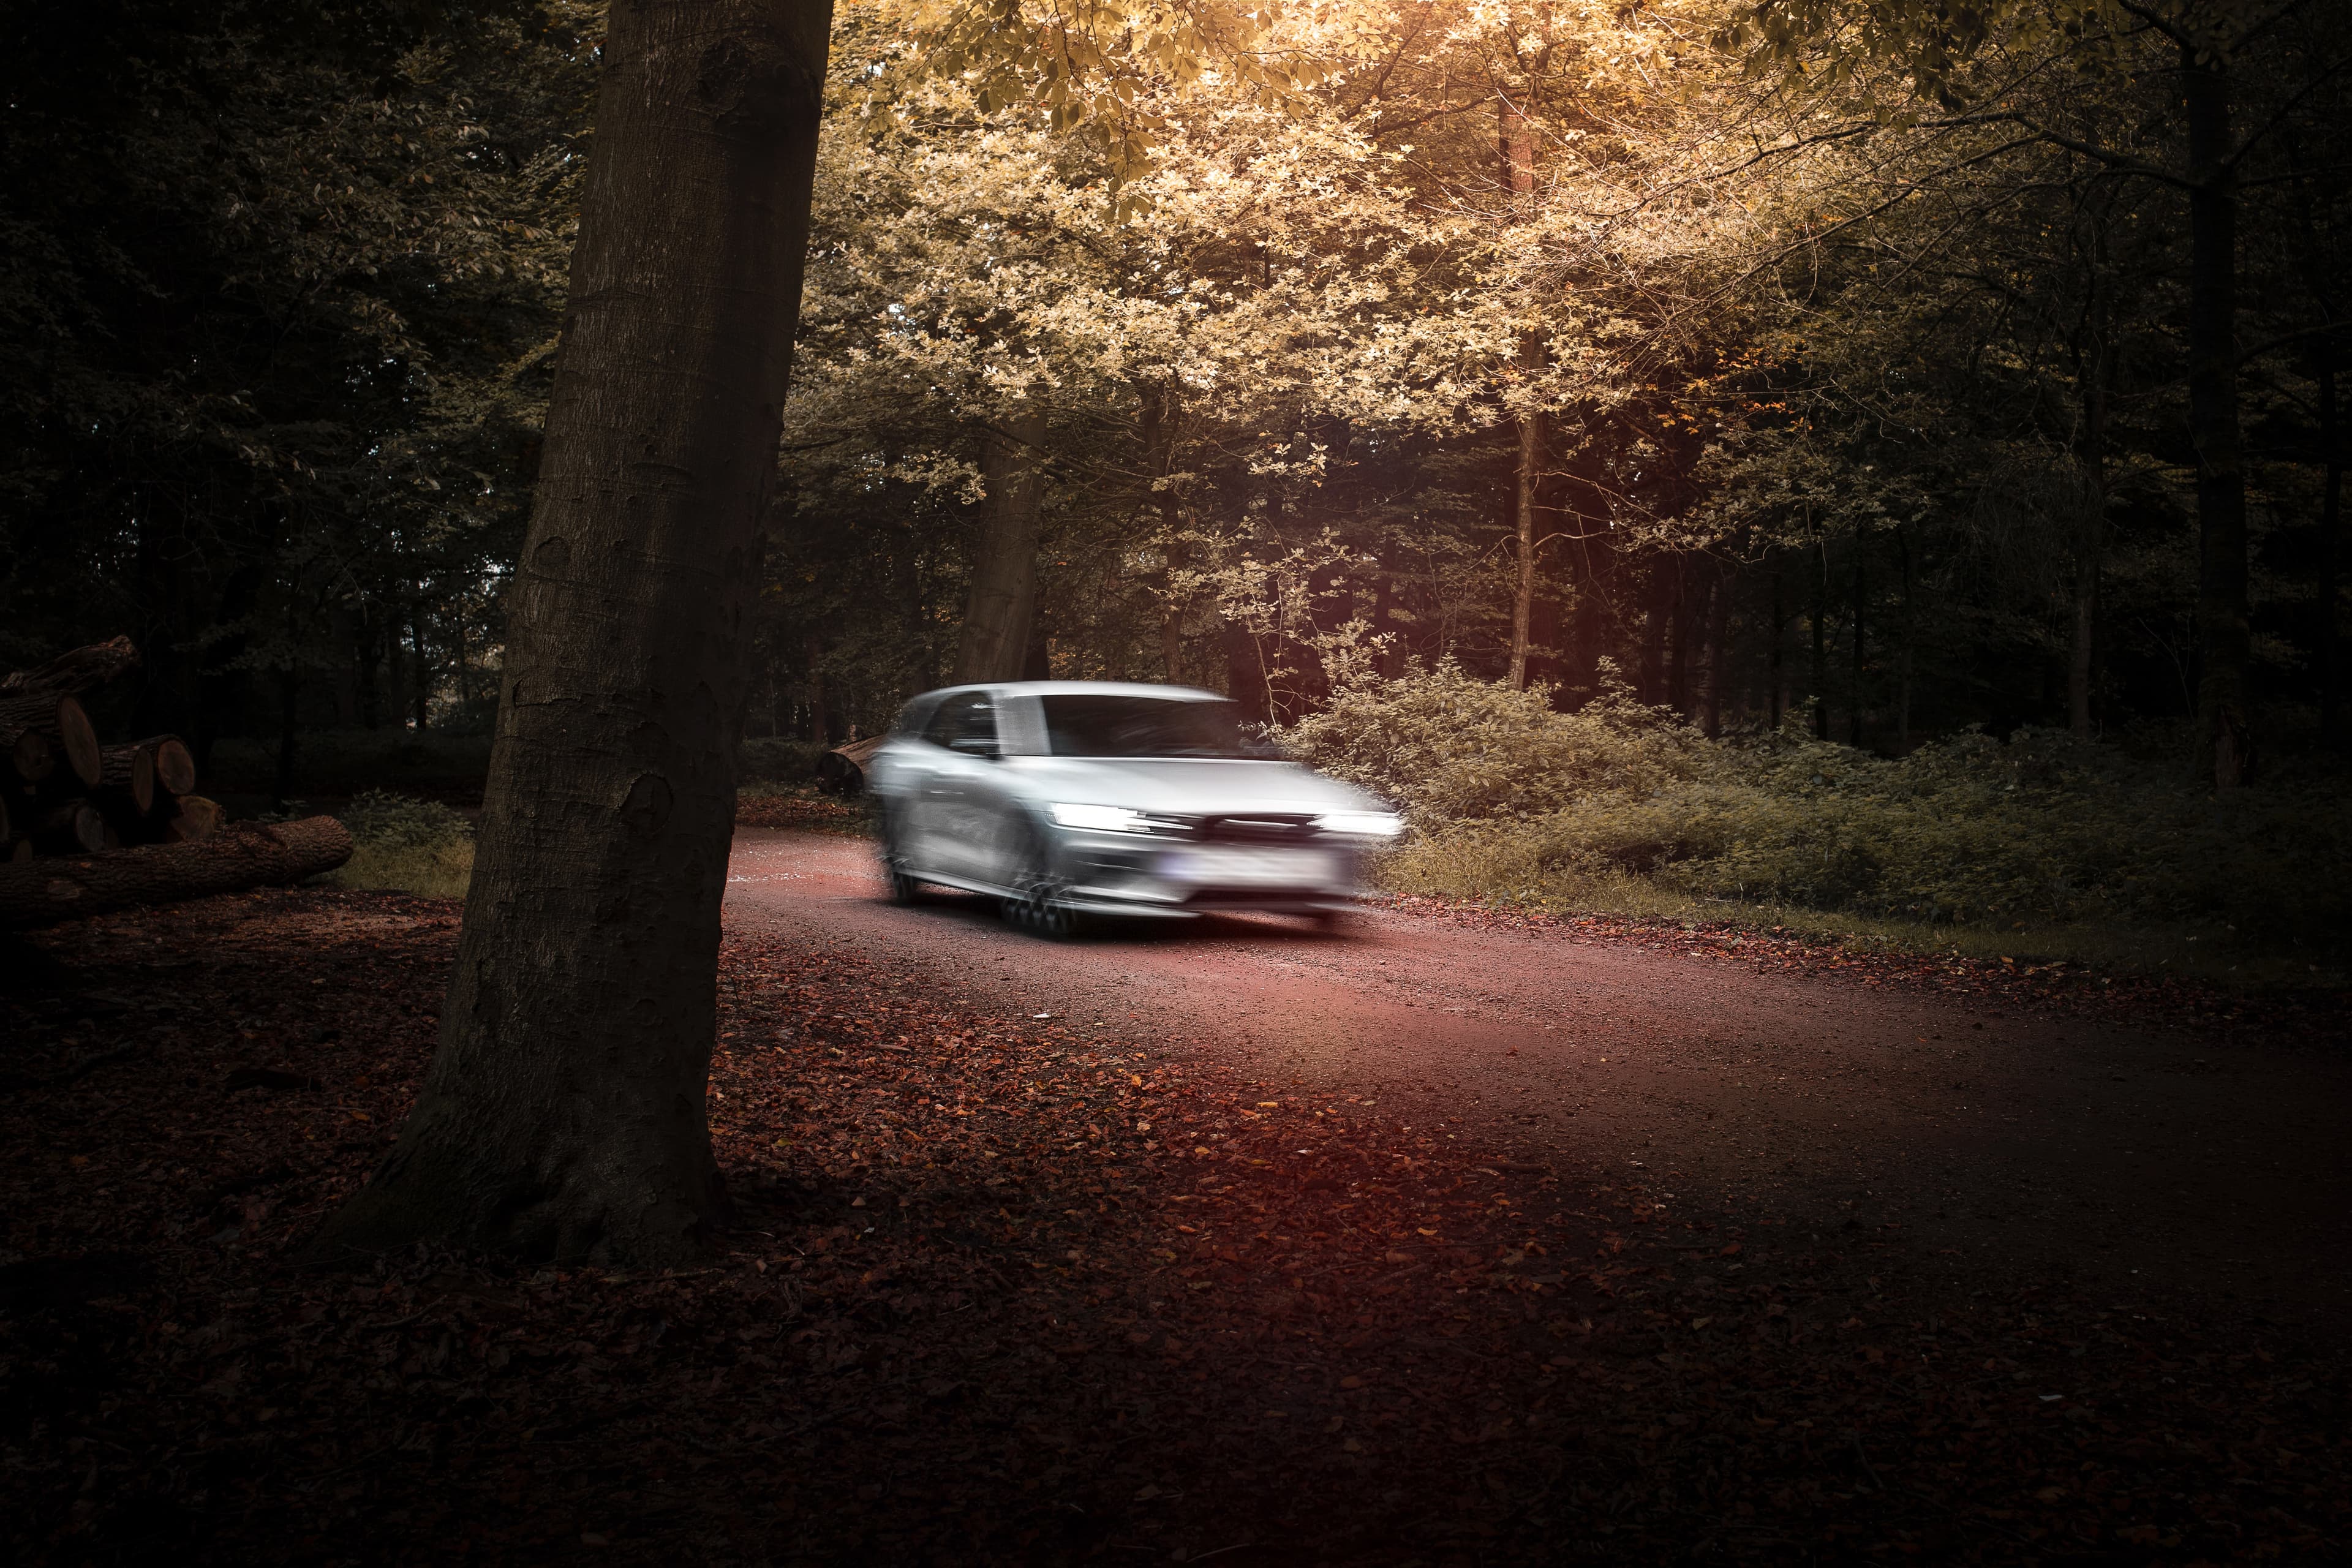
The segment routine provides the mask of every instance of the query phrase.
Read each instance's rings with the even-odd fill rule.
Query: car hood
[[[1080,759],[1030,756],[1005,758],[1003,764],[1018,780],[1017,790],[1033,800],[1121,806],[1156,814],[1207,816],[1314,814],[1331,811],[1387,809],[1383,804],[1363,791],[1289,763],[1255,759]]]

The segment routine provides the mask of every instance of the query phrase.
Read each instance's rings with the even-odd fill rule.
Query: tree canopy
[[[1730,731],[1788,720],[1889,752],[1966,726],[2061,722],[2189,751],[2219,615],[2243,623],[2242,721],[2275,754],[2334,733],[2337,707],[2345,28],[2334,7],[2187,0],[2045,8],[1769,4],[974,6],[865,0],[837,12],[807,296],[763,567],[749,730],[835,739],[876,729],[905,695],[950,678],[1013,472],[1035,472],[1023,668],[1206,683],[1293,721],[1345,682],[1444,657],[1587,700],[1609,659],[1648,700]],[[8,60],[0,328],[11,405],[0,526],[7,658],[125,629],[150,647],[146,719],[197,737],[486,722],[559,318],[602,21],[593,5],[499,4],[360,10],[127,4],[23,10]],[[2236,399],[2242,605],[2216,610],[2216,389]],[[2221,321],[2197,215],[2216,192],[2231,204],[2231,298]],[[2190,88],[2210,77],[2228,89],[2226,145],[2190,146]]]

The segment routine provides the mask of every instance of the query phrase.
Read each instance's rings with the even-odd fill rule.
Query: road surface
[[[1043,1012],[1108,1038],[1212,1052],[1263,1075],[1285,1074],[1308,1089],[1367,1096],[1412,1125],[1575,1175],[1633,1174],[1692,1214],[1780,1219],[1801,1232],[1884,1227],[1966,1266],[2137,1293],[2218,1295],[2294,1318],[2352,1319],[2352,1068],[2339,1054],[2060,1017],[2006,1016],[1920,993],[1869,988],[1832,977],[1767,975],[1719,960],[1376,910],[1337,938],[1279,917],[1217,919],[1189,926],[1056,942],[1001,925],[982,900],[947,893],[916,909],[887,904],[868,844],[838,836],[749,828],[737,831],[727,921],[857,950],[894,979],[955,996],[966,1009],[1025,1021]]]

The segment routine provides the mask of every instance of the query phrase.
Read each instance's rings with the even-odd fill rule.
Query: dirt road
[[[737,834],[727,919],[856,949],[906,984],[952,990],[970,1006],[1027,1020],[1042,1013],[1110,1038],[1182,1044],[1317,1088],[1369,1097],[1451,1137],[1570,1173],[1640,1172],[1690,1212],[1779,1220],[1801,1233],[1855,1229],[1898,1236],[1955,1270],[2071,1279],[2136,1299],[2216,1295],[2292,1318],[2352,1321],[2352,1065],[2334,1053],[2064,1018],[1978,1012],[1929,994],[1769,974],[1716,960],[1373,910],[1342,938],[1281,919],[1222,919],[1176,930],[1053,942],[1002,926],[980,900],[948,895],[916,910],[885,903],[867,845],[840,837],[747,828]]]

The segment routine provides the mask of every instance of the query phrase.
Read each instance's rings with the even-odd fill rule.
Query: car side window
[[[993,752],[997,742],[997,725],[993,704],[986,693],[972,693],[951,697],[943,702],[924,733],[925,741],[952,750]]]

